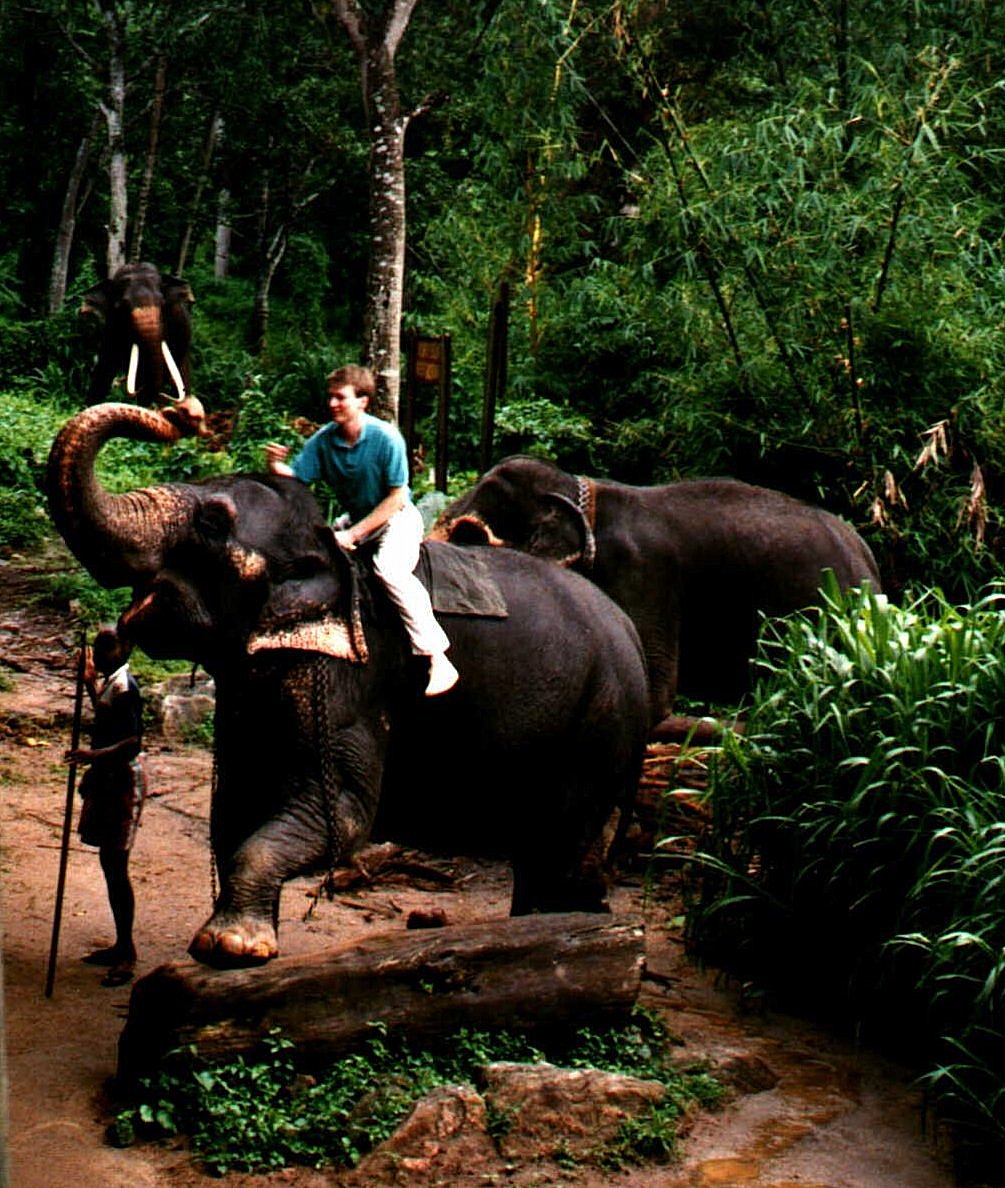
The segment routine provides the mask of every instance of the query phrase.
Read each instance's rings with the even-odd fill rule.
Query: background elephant
[[[127,377],[127,393],[148,406],[163,392],[165,369],[179,399],[185,397],[190,386],[191,307],[195,298],[187,282],[162,274],[151,263],[139,263],[122,266],[108,279],[87,291],[82,298],[80,314],[97,316],[104,324],[98,358],[88,391],[88,404],[106,399],[115,376],[123,374]]]
[[[670,712],[676,692],[707,701],[733,701],[749,687],[749,669],[761,615],[782,615],[817,603],[822,570],[832,568],[842,589],[867,580],[880,589],[878,570],[869,547],[848,524],[831,514],[783,494],[730,479],[693,480],[653,487],[639,487],[573,476],[540,459],[515,455],[502,461],[442,513],[430,536],[465,543],[504,545],[580,569],[632,617],[643,643],[649,668],[654,724]]]
[[[648,727],[648,689],[641,646],[630,620],[592,584],[575,574],[516,552],[432,545],[433,559],[478,560],[507,606],[497,617],[442,615],[461,680],[453,691],[436,699],[423,697],[427,663],[411,656],[400,620],[383,593],[338,547],[310,491],[296,480],[270,475],[239,475],[110,495],[95,479],[93,462],[103,442],[113,435],[168,441],[197,426],[197,408],[192,401],[163,415],[128,404],[103,404],[82,411],[61,430],[50,452],[48,490],[52,515],[71,549],[103,585],[132,585],[133,601],[120,620],[120,629],[153,656],[185,658],[203,664],[217,681],[215,739],[217,774],[210,829],[222,887],[212,917],[196,935],[191,950],[200,960],[249,964],[275,955],[279,895],[283,880],[323,863],[343,861],[370,833],[379,809],[382,831],[431,849],[508,854],[513,866],[512,912],[602,909],[606,888],[603,865],[608,822],[627,823],[638,780]]]

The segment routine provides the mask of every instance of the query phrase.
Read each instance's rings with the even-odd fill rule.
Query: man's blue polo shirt
[[[342,509],[349,513],[353,524],[363,518],[395,487],[407,487],[408,479],[407,453],[403,437],[395,426],[365,412],[363,430],[356,442],[350,445],[340,434],[334,422],[327,424],[311,436],[291,464],[294,476],[308,484],[320,479],[332,488]]]

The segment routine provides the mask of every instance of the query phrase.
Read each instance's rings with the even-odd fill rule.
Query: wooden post
[[[449,409],[452,373],[452,358],[451,339],[449,334],[444,333],[440,338],[442,351],[438,393],[435,480],[436,489],[446,494],[448,474],[448,439]]]
[[[416,370],[415,366],[416,356],[416,343],[417,335],[414,329],[409,328],[405,332],[405,345],[407,364],[405,388],[403,406],[399,406],[399,426],[406,443],[410,482],[413,478],[415,443],[415,414],[417,391]]]
[[[276,959],[264,966],[237,970],[214,970],[189,960],[163,965],[136,983],[132,993],[127,1022],[119,1042],[119,1078],[127,1084],[152,1071],[167,1051],[192,1044],[206,1059],[225,1058],[256,1049],[270,1028],[280,1027],[304,1062],[334,1059],[364,1044],[378,1021],[391,1032],[421,1039],[467,1027],[528,1031],[622,1019],[631,1011],[639,992],[644,961],[644,929],[641,919],[603,914],[569,913],[531,915],[435,929],[383,933],[315,954]]]
[[[426,335],[409,328],[406,332],[406,347],[408,355],[405,412],[401,419],[401,426],[408,452],[411,479],[416,446],[417,405],[420,388],[436,387],[437,395],[435,484],[438,491],[447,492],[447,470],[449,409],[451,382],[451,339],[449,334]]]

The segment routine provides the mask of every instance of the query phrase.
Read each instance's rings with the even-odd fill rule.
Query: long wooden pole
[[[54,984],[58,945],[72,824],[77,764],[71,761],[68,771],[66,796],[54,914],[46,980],[44,993],[47,998],[52,996]],[[86,633],[82,631],[80,641],[77,670],[73,721],[71,735],[71,751],[75,752],[79,747],[81,727],[86,656]]]

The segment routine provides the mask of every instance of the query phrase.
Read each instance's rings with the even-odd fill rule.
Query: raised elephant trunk
[[[182,436],[204,432],[204,416],[201,404],[191,397],[162,412],[122,403],[104,403],[85,409],[69,421],[58,434],[49,453],[46,486],[51,517],[72,552],[99,583],[108,588],[140,585],[160,568],[165,551],[189,529],[196,500],[195,490],[182,484],[161,485],[111,495],[98,480],[93,465],[102,446],[113,437],[172,444]]]

